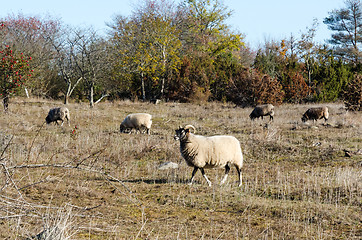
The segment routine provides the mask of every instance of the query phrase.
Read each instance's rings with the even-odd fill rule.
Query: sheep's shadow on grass
[[[181,184],[190,185],[190,179],[179,179],[181,178],[173,179],[161,178],[159,179],[138,179],[122,180],[122,182],[131,183],[144,183],[152,185],[157,184],[168,184],[172,183],[177,184]],[[194,180],[191,186],[194,186],[203,185],[207,186],[207,184],[201,180]],[[238,182],[239,181],[230,181],[230,183],[227,183],[223,185],[221,185],[215,182],[214,184],[213,182],[213,186],[223,186],[227,184],[229,184],[237,186]]]
[[[161,178],[159,179],[136,179],[124,180],[121,182],[136,183],[143,183],[141,182],[148,184],[164,184],[171,183],[188,184],[189,182],[189,180],[187,179],[178,179],[180,178],[170,180],[170,179],[165,178]],[[200,184],[200,182],[196,181],[194,181],[193,184]]]
[[[140,179],[135,179],[121,180],[121,182],[126,183],[145,183],[150,185],[159,184],[172,184],[170,183],[179,184],[183,184],[188,185],[192,186],[203,185],[207,186],[207,184],[201,180],[197,180],[195,179],[191,185],[190,184],[190,179],[183,179],[179,178],[173,179],[162,178],[156,179],[150,179],[138,178]],[[227,184],[236,185],[237,187],[238,181],[232,181],[229,183],[225,183]],[[226,184],[222,185],[221,185],[215,182],[214,184],[213,182],[213,186],[223,186]],[[110,179],[111,182],[116,182],[118,181],[114,180]]]

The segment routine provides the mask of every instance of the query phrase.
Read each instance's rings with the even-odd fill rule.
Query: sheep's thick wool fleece
[[[126,117],[122,123],[123,124],[128,127],[133,127],[133,128],[141,126],[146,123],[149,123],[146,125],[148,125],[153,122],[151,120],[152,116],[150,114],[136,113],[135,114],[131,114]],[[149,127],[151,126],[146,126]]]
[[[306,111],[303,115],[303,117],[307,120],[316,120],[320,119],[324,117],[327,119],[328,119],[329,115],[328,108],[326,107],[319,107],[315,108],[311,108]]]
[[[189,135],[189,141],[181,142],[180,150],[182,155],[186,161],[189,166],[194,166],[200,168],[225,167],[226,164],[231,163],[239,163],[241,168],[243,159],[240,144],[238,140],[234,137],[230,136],[218,136],[206,137],[198,135]]]
[[[59,107],[61,108],[52,108],[49,112],[49,114],[48,114],[51,119],[52,120],[56,120],[57,118],[64,119],[65,119],[65,116],[70,113],[68,113],[69,111],[68,109],[64,107]]]

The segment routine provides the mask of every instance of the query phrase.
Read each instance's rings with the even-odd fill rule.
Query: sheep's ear
[[[190,129],[185,129],[185,132],[188,133],[190,132]]]

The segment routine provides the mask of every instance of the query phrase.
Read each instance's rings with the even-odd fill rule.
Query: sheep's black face
[[[179,129],[175,130],[175,132],[174,139],[177,140],[183,140],[186,136],[186,134],[190,131],[187,129],[185,129],[181,127]]]
[[[122,123],[120,126],[120,132],[122,133],[126,132],[124,131],[126,130],[124,125]]]
[[[47,116],[46,119],[45,119],[47,124],[50,124],[51,120],[49,116]]]

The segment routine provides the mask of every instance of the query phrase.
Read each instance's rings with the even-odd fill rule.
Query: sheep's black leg
[[[142,134],[143,134],[147,133],[149,136],[150,132],[150,129],[144,126],[143,129]]]
[[[227,164],[225,167],[225,174],[221,182],[222,185],[226,180],[228,176],[228,174],[230,170],[230,166]]]
[[[211,187],[211,182],[207,177],[203,168],[200,168],[201,172],[203,176],[206,180],[209,186]]]
[[[195,175],[198,169],[197,167],[194,167],[194,170],[193,170],[191,179],[189,185],[192,185],[194,178]]]
[[[238,173],[239,179],[239,186],[238,184],[239,187],[242,186],[242,176],[241,169],[240,168],[236,166],[236,169]]]
[[[142,127],[142,134],[148,133],[148,132],[147,129],[148,131],[147,127],[143,126]]]

